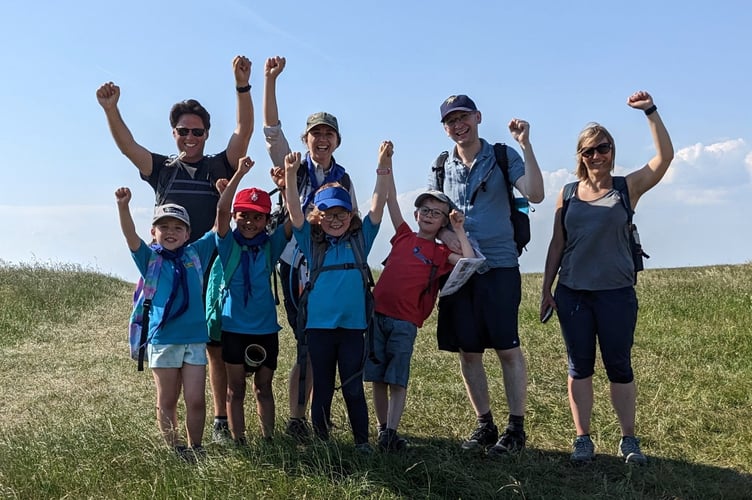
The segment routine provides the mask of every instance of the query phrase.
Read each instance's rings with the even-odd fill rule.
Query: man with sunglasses
[[[178,153],[170,156],[154,153],[137,143],[124,121],[118,108],[120,88],[112,82],[103,83],[96,92],[97,100],[104,110],[111,133],[118,148],[139,170],[141,178],[151,185],[156,195],[155,206],[171,203],[181,205],[188,211],[192,224],[192,231],[188,243],[197,240],[213,227],[219,194],[215,187],[216,180],[224,178],[230,180],[241,157],[245,156],[253,130],[254,113],[250,92],[251,61],[243,55],[234,57],[232,64],[235,80],[237,103],[237,125],[225,150],[215,155],[205,155],[204,151],[210,128],[210,114],[197,100],[189,99],[177,103],[171,108],[169,118]],[[223,435],[229,435],[227,424],[226,397],[227,377],[221,355],[221,344],[213,340],[208,346],[209,368],[215,414],[214,439],[218,440]]]
[[[465,216],[465,230],[477,242],[487,261],[457,292],[440,298],[437,334],[439,349],[459,353],[461,372],[469,397],[477,418],[477,427],[461,447],[466,450],[487,450],[491,456],[520,451],[525,445],[524,418],[526,403],[527,379],[526,368],[518,333],[518,310],[521,298],[521,279],[513,227],[510,220],[511,209],[505,178],[497,163],[494,147],[479,136],[478,129],[482,116],[472,99],[465,95],[452,95],[440,105],[440,116],[445,132],[456,145],[443,162],[444,186],[439,186],[435,174],[429,180],[429,189],[442,189]],[[529,123],[514,118],[509,124],[510,133],[523,150],[524,160],[513,148],[507,147],[509,180],[530,202],[539,203],[544,199],[543,179],[529,139]],[[493,420],[487,377],[483,362],[483,351],[494,348],[501,364],[509,413],[508,423],[501,436]],[[451,233],[444,231],[439,236],[456,251]],[[438,169],[434,163],[431,174]]]

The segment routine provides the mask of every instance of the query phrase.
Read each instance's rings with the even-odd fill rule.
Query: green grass
[[[591,466],[573,467],[568,462],[573,431],[566,395],[566,358],[556,319],[542,326],[537,319],[541,275],[524,274],[520,329],[529,367],[528,448],[523,454],[500,461],[461,452],[459,445],[475,424],[454,356],[435,350],[435,316],[426,323],[417,340],[407,406],[400,431],[411,440],[411,449],[403,455],[358,456],[354,451],[341,396],[335,396],[334,419],[337,426],[331,442],[299,446],[280,432],[271,444],[261,442],[253,403],[246,404],[251,447],[248,452],[209,446],[207,460],[194,467],[179,462],[161,444],[154,418],[154,390],[150,372],[139,373],[128,356],[126,330],[133,284],[71,266],[0,266],[0,498],[470,498],[628,498],[752,498],[752,265],[644,271],[638,285],[640,312],[633,357],[638,386],[638,432],[651,463],[645,467],[628,467],[615,457],[619,434],[601,365],[595,375],[596,402],[593,414],[593,436],[599,456]],[[281,354],[275,386],[279,430],[287,414],[286,376],[295,352],[288,328],[281,333]],[[499,365],[490,351],[486,356],[494,414],[503,421],[506,410]]]

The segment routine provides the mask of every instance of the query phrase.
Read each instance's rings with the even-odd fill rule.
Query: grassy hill
[[[462,382],[456,356],[436,351],[434,316],[419,333],[402,430],[413,446],[403,455],[356,456],[340,395],[335,396],[334,420],[337,426],[331,442],[299,447],[280,431],[272,443],[261,442],[253,402],[247,403],[250,451],[209,446],[207,459],[195,467],[178,462],[161,444],[154,419],[154,390],[150,372],[139,373],[127,354],[126,329],[133,285],[72,266],[53,269],[0,265],[0,498],[572,498],[751,498],[752,490],[752,264],[745,265],[644,271],[638,285],[640,310],[634,357],[638,389],[638,432],[651,463],[645,467],[627,467],[615,455],[620,432],[609,403],[605,376],[600,364],[595,375],[596,399],[592,424],[598,457],[593,465],[573,468],[568,461],[573,431],[566,395],[566,358],[556,319],[542,326],[537,319],[541,274],[524,275],[520,331],[529,366],[528,449],[521,455],[500,460],[460,452],[459,445],[475,424]],[[286,377],[294,355],[292,336],[287,327],[281,333],[281,355],[275,385],[279,431],[287,414]],[[499,366],[491,352],[486,354],[494,413],[500,421],[507,415]]]

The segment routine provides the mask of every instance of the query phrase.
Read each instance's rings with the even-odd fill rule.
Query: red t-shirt
[[[376,312],[394,318],[411,322],[420,327],[432,311],[438,294],[438,278],[452,271],[453,265],[447,260],[451,252],[446,245],[418,237],[407,224],[403,222],[397,230],[395,236],[391,239],[392,249],[374,290]],[[429,282],[432,266],[436,266],[436,271],[429,288]]]

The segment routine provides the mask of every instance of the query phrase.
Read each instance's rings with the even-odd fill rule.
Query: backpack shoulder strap
[[[565,215],[570,201],[574,196],[576,192],[578,181],[577,181],[566,184],[564,187],[562,194],[562,202],[561,217],[560,219],[565,241],[567,236],[565,222]]]
[[[514,201],[513,186],[510,179],[509,170],[507,147],[504,143],[495,143],[493,146],[497,165],[503,174],[506,186],[510,204],[510,210],[515,207]]]
[[[354,254],[356,259],[356,263],[361,272],[365,287],[372,288],[375,283],[365,255],[365,242],[363,232],[360,228],[349,236]]]
[[[189,245],[186,247],[185,252],[188,257],[192,262],[199,276],[199,280],[203,288],[204,277],[203,268],[200,258],[196,249]]]
[[[438,156],[432,170],[434,172],[436,185],[437,189],[438,190],[443,192],[444,188],[445,172],[445,164],[448,157],[449,153],[448,151],[442,151]]]
[[[143,287],[143,296],[144,300],[150,300],[154,297],[163,259],[160,255],[153,251],[149,259],[147,270],[144,280]]]
[[[232,246],[230,255],[226,266],[223,267],[223,280],[226,286],[230,281],[232,277],[240,262],[242,248],[236,243],[232,245]]]
[[[617,190],[620,194],[621,199],[625,209],[628,215],[628,224],[632,225],[632,220],[634,212],[631,205],[631,201],[629,196],[628,187],[626,182],[626,178],[622,176],[615,176],[612,178],[613,182],[613,188]]]

